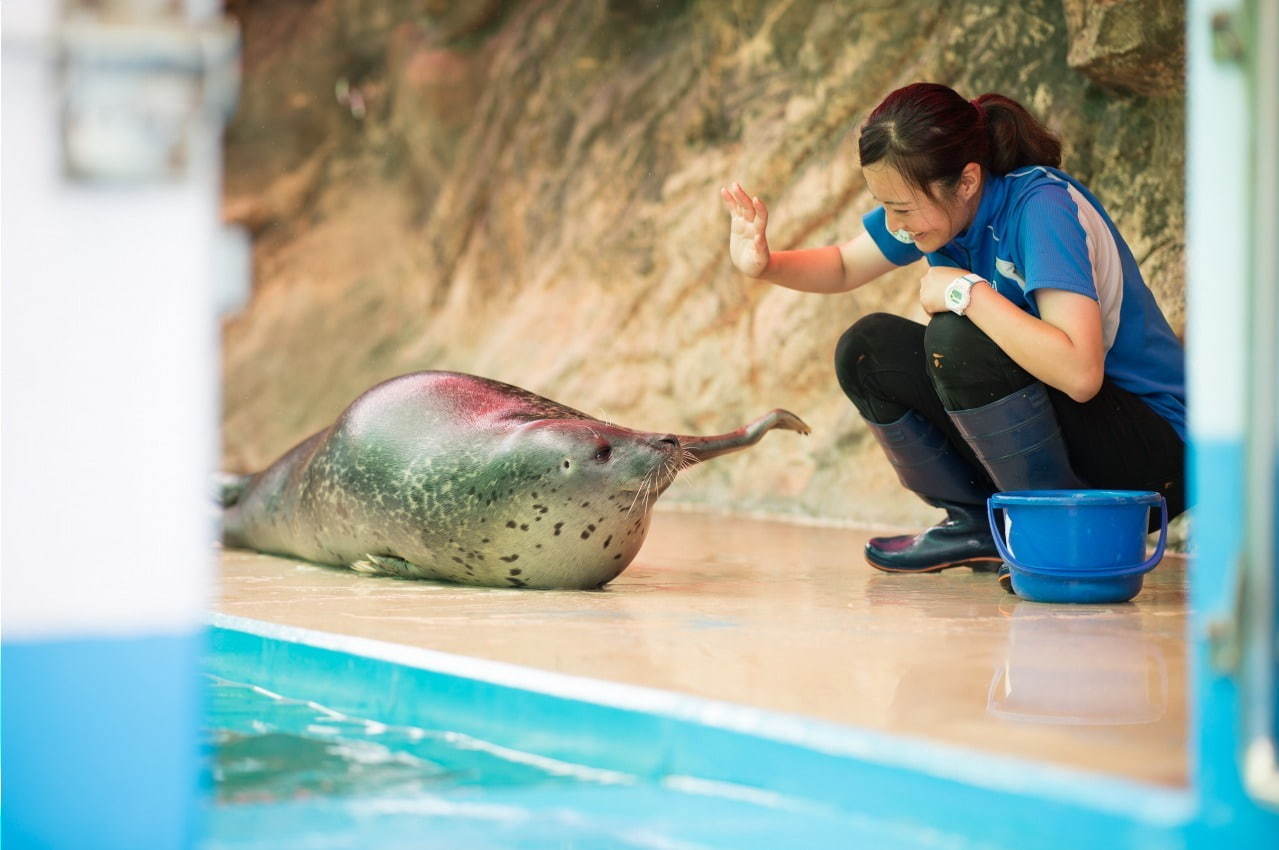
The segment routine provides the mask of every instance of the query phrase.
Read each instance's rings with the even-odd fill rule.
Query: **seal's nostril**
[[[680,444],[678,438],[673,435],[667,435],[658,439],[658,443],[668,444],[675,448],[679,448]]]

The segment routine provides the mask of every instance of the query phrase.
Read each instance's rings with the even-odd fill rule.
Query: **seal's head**
[[[688,461],[676,436],[634,431],[593,419],[552,419],[527,420],[507,435],[487,474],[503,497],[491,507],[489,538],[499,551],[497,560],[504,562],[502,581],[513,586],[556,587],[597,587],[612,579],[629,564],[646,538],[652,505]]]
[[[636,431],[593,419],[541,419],[526,423],[512,439],[518,439],[523,465],[538,473],[538,478],[560,491],[597,496],[632,495],[650,502],[667,488],[681,469],[689,463],[678,437],[672,434],[658,434]]]

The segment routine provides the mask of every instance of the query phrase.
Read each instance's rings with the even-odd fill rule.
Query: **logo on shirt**
[[[1018,272],[1015,266],[1011,261],[999,258],[995,258],[995,265],[996,271],[1002,276],[1017,283],[1024,292],[1027,285],[1025,281]]]

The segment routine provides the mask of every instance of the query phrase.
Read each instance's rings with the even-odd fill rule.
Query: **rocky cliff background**
[[[1064,167],[1089,184],[1114,217],[1176,330],[1184,326],[1182,3],[1171,0],[789,0],[508,0],[227,0],[244,31],[244,88],[227,140],[225,215],[255,236],[252,299],[224,327],[224,463],[227,469],[254,470],[332,419],[362,390],[383,378],[418,369],[455,369],[503,380],[632,428],[711,434],[734,428],[777,405],[796,411],[814,428],[812,437],[772,433],[756,449],[686,472],[663,502],[886,526],[914,526],[936,515],[904,491],[834,379],[831,354],[841,331],[865,313],[886,310],[920,319],[913,267],[846,296],[806,295],[743,279],[727,260],[727,221],[716,190],[735,179],[768,202],[773,249],[819,246],[852,238],[871,203],[857,164],[855,131],[888,91],[917,79],[945,82],[969,97],[996,90],[1022,101],[1064,139]]]

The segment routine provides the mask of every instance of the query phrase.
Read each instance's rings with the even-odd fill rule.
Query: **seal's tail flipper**
[[[238,502],[252,477],[251,475],[239,475],[231,473],[218,473],[215,477],[218,504],[225,508],[233,506]]]
[[[775,409],[746,426],[729,433],[709,437],[683,436],[678,437],[680,445],[685,451],[685,456],[690,459],[690,465],[724,454],[752,446],[760,440],[764,433],[775,428],[789,430],[805,435],[810,434],[810,428],[798,416],[784,409]]]

